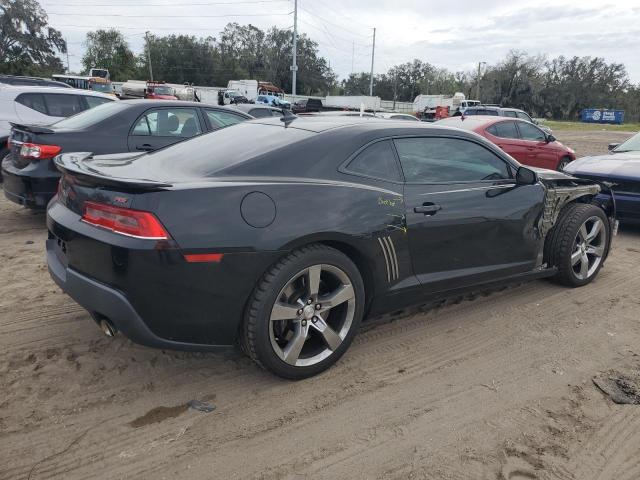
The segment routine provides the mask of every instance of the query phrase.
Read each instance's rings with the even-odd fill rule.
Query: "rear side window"
[[[109,103],[113,101],[113,100],[95,96],[86,96],[84,97],[89,107],[89,108],[93,108],[97,106],[101,105],[105,103]]]
[[[249,114],[256,118],[260,118],[271,117],[272,115],[270,110],[268,109],[254,109],[249,112]]]
[[[519,118],[523,120],[528,121],[533,123],[531,117],[527,114],[523,112],[516,112],[517,118]]]
[[[511,121],[504,122],[500,122],[493,125],[487,129],[488,132],[497,137],[504,138],[510,138],[515,139],[519,138],[518,132],[515,125],[515,122]]]
[[[517,116],[516,112],[512,111],[504,111],[504,116],[514,118],[518,117]]]
[[[82,101],[82,96],[78,95],[58,94],[44,94],[46,104],[48,113],[49,116],[60,117],[67,117],[81,112],[87,109]]]
[[[152,110],[142,116],[136,123],[131,135],[138,136],[149,136],[172,137],[187,138],[192,137],[201,133],[200,126],[196,109],[190,108],[168,108]]]
[[[508,165],[501,158],[482,146],[470,141],[453,138],[433,138],[408,138],[396,139],[395,142],[404,175],[407,182],[418,183],[451,183],[506,179],[511,177]]]
[[[39,93],[23,93],[16,98],[16,102],[26,107],[34,110],[45,115],[48,115],[46,104],[45,104],[43,95]]]
[[[208,119],[210,122],[212,127],[215,129],[221,128],[239,123],[246,120],[246,118],[229,112],[217,110],[213,110],[207,109],[206,112]],[[270,112],[268,116],[271,116]]]
[[[401,181],[393,148],[390,140],[385,140],[370,145],[362,151],[347,165],[346,170],[350,173],[396,182]]]

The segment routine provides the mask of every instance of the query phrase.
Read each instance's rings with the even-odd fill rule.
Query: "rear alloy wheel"
[[[321,372],[337,361],[352,341],[362,316],[364,291],[362,280],[356,267],[347,257],[337,250],[321,245],[312,245],[291,253],[285,257],[267,272],[254,293],[245,322],[244,345],[246,351],[259,364],[280,376],[293,379],[304,378]]]
[[[551,265],[558,267],[558,273],[555,278],[559,283],[575,287],[585,285],[593,280],[601,268],[608,250],[609,234],[609,221],[602,209],[594,205],[588,204],[570,204],[561,215],[552,233],[549,255]]]
[[[557,169],[557,171],[561,171],[560,172],[564,171],[564,169],[570,162],[571,161],[569,157],[563,157],[558,164]]]

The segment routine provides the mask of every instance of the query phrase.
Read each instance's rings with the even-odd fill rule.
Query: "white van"
[[[16,86],[0,84],[0,161],[7,154],[6,143],[11,130],[10,122],[15,123],[45,125],[49,124],[104,103],[117,100],[115,96],[87,90],[31,86]]]

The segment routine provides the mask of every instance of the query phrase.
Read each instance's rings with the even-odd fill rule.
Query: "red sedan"
[[[535,125],[526,121],[509,117],[491,116],[464,116],[443,119],[435,123],[472,131],[490,140],[522,164],[548,169],[561,170],[570,162],[576,159],[574,150],[557,141],[553,136],[545,132]]]

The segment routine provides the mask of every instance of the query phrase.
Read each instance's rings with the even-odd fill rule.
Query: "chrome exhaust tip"
[[[99,323],[99,326],[103,333],[108,337],[114,337],[117,332],[116,328],[109,321],[105,319],[101,319]]]

